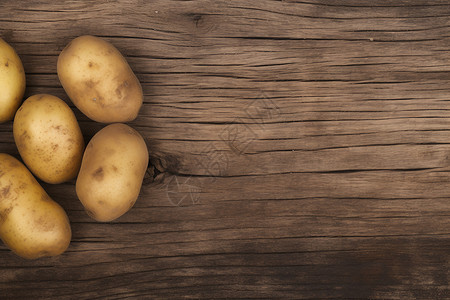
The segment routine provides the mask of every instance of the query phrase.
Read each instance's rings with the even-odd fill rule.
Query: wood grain
[[[65,208],[72,223],[73,239],[69,250],[59,257],[28,261],[16,257],[4,245],[0,245],[0,299],[143,299],[211,298],[348,299],[450,299],[450,107],[450,5],[448,0],[362,1],[309,0],[305,1],[199,1],[52,1],[35,0],[26,2],[3,0],[0,12],[0,35],[15,48],[22,59],[27,76],[27,96],[37,93],[48,93],[61,97],[75,110],[87,142],[103,125],[90,121],[75,108],[65,94],[56,75],[57,54],[74,37],[85,34],[97,35],[111,42],[124,54],[144,87],[145,102],[138,118],[129,124],[141,132],[149,146],[151,162],[139,200],[131,211],[113,223],[96,223],[87,216],[74,192],[74,182],[58,185],[42,184],[49,194]],[[19,157],[12,136],[12,122],[0,125],[0,150]]]

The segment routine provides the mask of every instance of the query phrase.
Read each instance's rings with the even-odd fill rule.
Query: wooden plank
[[[71,104],[57,79],[56,64],[58,54],[72,38],[86,33],[101,36],[113,43],[126,57],[142,84],[146,100],[137,119],[129,124],[144,135],[150,150],[150,163],[139,200],[131,211],[113,223],[96,223],[87,216],[75,194],[74,182],[57,185],[42,184],[49,194],[65,208],[72,223],[73,239],[69,250],[61,256],[25,262],[0,244],[0,298],[67,299],[179,298],[422,299],[449,299],[450,193],[449,127],[450,63],[450,6],[447,0],[355,1],[308,0],[304,1],[142,1],[138,0],[61,2],[35,0],[24,3],[5,0],[0,11],[0,36],[14,46],[22,59],[27,76],[27,96],[38,93],[50,93],[63,98],[74,110],[87,142],[103,125],[90,121]],[[0,151],[18,156],[10,122],[0,126]]]

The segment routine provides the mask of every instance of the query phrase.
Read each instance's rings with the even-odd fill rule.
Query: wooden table
[[[27,74],[26,97],[38,93],[49,93],[65,99],[75,111],[87,142],[103,125],[89,120],[70,103],[57,78],[56,67],[57,55],[70,40],[85,33],[100,36],[111,42],[124,54],[143,85],[145,101],[138,118],[130,124],[146,138],[151,160],[139,200],[131,211],[112,223],[97,223],[87,216],[75,193],[74,182],[58,185],[42,184],[52,198],[63,206],[71,221],[73,236],[69,251],[58,257],[28,261],[15,256],[0,242],[0,299],[143,299],[211,298],[450,299],[450,1],[407,0],[207,1],[128,0],[120,1],[32,1],[2,0],[0,12],[0,35],[18,51]],[[12,122],[0,125],[0,151],[19,157],[12,136]]]

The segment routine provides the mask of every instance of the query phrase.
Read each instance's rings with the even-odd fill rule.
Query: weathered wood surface
[[[450,299],[450,2],[445,0],[254,1],[21,1],[3,0],[0,5],[0,35],[18,50],[27,74],[27,96],[37,93],[51,93],[69,102],[56,76],[56,57],[71,38],[88,33],[106,38],[124,53],[143,85],[146,100],[138,118],[130,124],[143,134],[151,152],[151,164],[138,202],[131,211],[113,223],[103,224],[91,221],[76,198],[73,182],[55,186],[43,184],[49,194],[65,208],[72,223],[73,239],[69,250],[60,257],[28,261],[18,258],[0,244],[0,299],[13,299],[232,298],[291,298]],[[0,151],[19,156],[12,139],[12,122],[0,126]],[[90,121],[74,108],[87,141],[103,125]]]

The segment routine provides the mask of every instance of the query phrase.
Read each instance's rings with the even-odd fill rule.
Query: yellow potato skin
[[[78,123],[74,114],[68,105],[62,100],[57,97],[46,94],[37,94],[26,99],[15,115],[13,126],[13,131],[14,139],[20,154],[24,162],[35,176],[48,183],[54,184],[68,181],[75,178],[80,168],[84,147],[84,140]]]
[[[100,38],[88,35],[75,38],[60,53],[57,64],[57,72],[61,83],[68,96],[79,110],[92,120],[104,123],[127,122],[136,118],[143,101],[143,94],[141,84],[125,59],[117,49],[110,43]]]
[[[142,183],[148,164],[148,152],[146,144],[141,135],[134,129],[124,124],[117,123],[106,126],[95,135],[88,144],[84,154],[80,171],[76,183],[76,193],[89,215],[96,220],[104,222],[111,221],[119,217],[125,213],[133,206],[139,195]]]
[[[13,157],[7,154],[1,153],[0,156],[0,237],[7,246],[18,255],[24,258],[33,259],[45,256],[55,256],[61,254],[68,248],[71,238],[71,230],[69,220],[61,206],[52,200],[24,165]]]
[[[15,51],[10,45],[0,38],[0,113],[0,124],[13,119],[14,115],[22,100],[25,90],[26,83],[25,74],[21,60]]]

